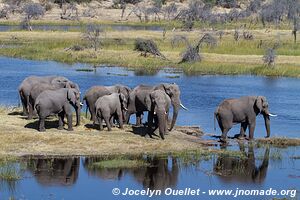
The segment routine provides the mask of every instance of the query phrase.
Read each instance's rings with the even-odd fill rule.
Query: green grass
[[[92,164],[92,167],[97,168],[136,168],[148,166],[148,165],[149,164],[142,160],[138,160],[122,159],[114,159],[110,160],[107,160],[96,162]]]
[[[7,181],[15,181],[20,179],[21,177],[20,171],[19,170],[16,164],[16,161],[17,159],[13,157],[3,157],[5,158],[0,158],[0,180]]]
[[[147,74],[152,75],[158,72],[158,70],[164,67],[168,67],[181,69],[186,75],[215,74],[233,75],[242,74],[272,76],[279,76],[300,77],[300,57],[300,45],[296,44],[288,37],[282,38],[282,44],[278,50],[277,54],[291,56],[278,58],[278,63],[273,67],[265,66],[262,61],[262,56],[267,46],[271,46],[276,39],[274,35],[268,37],[260,33],[260,37],[265,37],[265,48],[257,48],[258,40],[250,41],[242,40],[236,43],[229,34],[220,41],[217,47],[213,48],[205,46],[200,50],[203,55],[203,62],[179,64],[181,51],[182,53],[186,46],[182,44],[174,48],[171,45],[171,35],[164,40],[159,38],[160,34],[149,31],[130,32],[129,35],[124,36],[119,32],[112,32],[112,36],[109,34],[104,40],[101,49],[96,52],[90,48],[86,48],[82,51],[65,50],[75,45],[79,45],[83,47],[88,47],[88,43],[83,41],[79,32],[62,33],[60,38],[60,33],[44,32],[20,32],[4,33],[0,34],[0,38],[3,45],[9,46],[5,48],[0,48],[0,55],[27,59],[42,60],[52,60],[71,64],[80,62],[85,63],[89,63],[96,66],[102,64],[114,66],[121,66],[135,69],[137,74]],[[152,37],[162,52],[169,60],[162,60],[152,56],[144,57],[138,52],[133,51],[134,45],[134,38],[139,36],[148,37]],[[191,42],[200,36],[196,33],[190,33]],[[88,71],[85,69],[76,69],[79,71]]]

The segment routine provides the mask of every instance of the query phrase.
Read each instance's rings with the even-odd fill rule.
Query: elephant
[[[39,94],[46,90],[54,90],[62,88],[74,88],[78,90],[80,93],[79,88],[79,87],[77,84],[70,81],[66,82],[62,82],[58,84],[54,84],[42,83],[35,85],[31,90],[29,95],[28,112],[28,119],[32,119],[34,110],[34,107],[35,101]]]
[[[105,122],[109,131],[111,131],[111,120],[113,116],[117,116],[120,126],[121,130],[123,127],[123,118],[124,118],[123,114],[127,109],[127,100],[124,94],[120,93],[111,93],[113,94],[102,96],[104,97],[99,97],[95,104],[95,108],[96,116],[98,120],[100,129],[100,131],[103,130],[102,120],[104,119]]]
[[[30,159],[27,163],[28,169],[33,175],[37,181],[39,183],[46,186],[60,186],[71,185],[75,184],[78,178],[79,172],[80,163],[80,159],[79,157],[75,157],[73,158],[46,158]]]
[[[18,90],[23,108],[23,115],[28,115],[29,111],[29,99],[30,93],[32,89],[34,86],[42,83],[55,85],[55,86],[60,88],[64,87],[63,84],[64,86],[67,82],[71,82],[68,79],[62,76],[29,76],[23,80],[18,89]],[[79,85],[75,84],[72,86],[76,87]],[[75,88],[78,89],[79,91],[79,88]]]
[[[129,95],[129,94],[131,90],[129,87],[123,85],[117,84],[118,85],[110,86],[92,86],[85,94],[83,99],[86,103],[87,107],[86,109],[88,108],[91,115],[91,119],[93,122],[95,124],[97,120],[96,117],[95,108],[95,104],[98,98],[103,96],[105,95],[109,95],[113,93],[122,93],[128,101]],[[87,110],[86,110],[86,116],[87,114]]]
[[[65,114],[67,116],[68,126],[68,131],[73,131],[72,124],[72,113],[71,104],[76,111],[76,126],[80,126],[80,111],[81,109],[80,94],[77,89],[71,88],[63,88],[56,90],[47,90],[41,93],[37,98],[34,106],[39,116],[39,126],[38,131],[45,131],[45,118],[52,114],[58,114],[59,118],[59,125],[58,129],[62,131],[64,123],[63,123]]]
[[[254,145],[248,145],[248,151],[246,152],[244,147],[244,143],[239,143],[241,152],[245,155],[246,159],[245,158],[241,158],[230,156],[225,156],[223,155],[217,158],[216,162],[214,165],[214,170],[221,180],[225,182],[230,182],[235,181],[233,182],[250,183],[263,183],[266,177],[268,169],[269,163],[270,148],[267,146],[264,152],[261,164],[257,167],[255,157]]]
[[[150,98],[150,93],[156,90],[160,90],[164,92],[170,97],[172,106],[173,106],[173,115],[170,128],[170,132],[173,128],[176,122],[180,106],[184,109],[187,110],[187,108],[182,105],[180,98],[180,90],[178,85],[174,83],[170,84],[166,83],[161,84],[155,86],[141,85],[140,85],[134,88],[130,94],[129,97],[128,107],[128,111],[126,113],[126,122],[128,123],[131,115],[135,113],[137,116],[136,125],[140,125],[141,123],[141,116],[144,111],[150,111],[150,109],[147,105],[145,100]]]
[[[246,96],[236,99],[226,99],[222,102],[220,104],[217,108],[214,114],[214,119],[217,119],[220,128],[222,132],[222,135],[220,141],[226,143],[227,135],[228,132],[232,127],[234,123],[241,123],[241,127],[240,131],[239,138],[244,138],[247,127],[249,127],[249,139],[252,140],[254,135],[254,132],[256,124],[256,117],[258,114],[262,114],[264,118],[267,135],[266,137],[270,137],[270,116],[277,116],[269,113],[269,106],[266,97],[262,96]]]
[[[150,99],[148,98],[145,99],[148,108],[150,108],[149,111],[150,109],[148,116],[148,127],[152,129],[153,120],[153,116],[155,120],[155,129],[158,125],[159,129],[159,133],[162,139],[164,139],[164,135],[167,133],[169,108],[171,104],[171,100],[169,96],[163,91],[159,90],[154,90],[154,91],[150,93]]]

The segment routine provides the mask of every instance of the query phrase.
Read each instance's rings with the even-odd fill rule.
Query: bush
[[[138,38],[138,39],[135,40],[134,49],[136,51],[142,52],[140,53],[145,56],[149,53],[155,56],[157,56],[163,59],[167,59],[166,58],[163,54],[161,54],[156,44],[153,40],[150,40]]]
[[[268,48],[266,51],[264,56],[263,57],[263,62],[269,66],[274,66],[275,64],[276,54],[275,48]]]
[[[103,44],[103,41],[105,34],[104,32],[99,25],[97,25],[91,24],[93,25],[88,25],[86,30],[84,34],[83,35],[83,39],[87,41],[94,50],[97,51],[99,47]]]

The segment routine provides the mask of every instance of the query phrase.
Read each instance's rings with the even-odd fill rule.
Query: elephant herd
[[[87,90],[83,98],[90,113],[94,125],[99,123],[99,129],[103,131],[103,120],[110,131],[116,119],[122,129],[124,123],[128,123],[132,114],[136,114],[136,125],[142,125],[143,112],[148,112],[147,134],[152,137],[154,130],[158,128],[160,136],[163,140],[166,133],[174,128],[180,108],[187,109],[181,102],[180,95],[180,89],[178,85],[174,83],[164,83],[153,86],[145,85],[139,85],[132,89],[127,86],[118,84],[111,86],[93,86]],[[45,131],[45,118],[51,115],[57,115],[59,120],[58,129],[63,129],[64,123],[64,118],[66,117],[69,131],[73,130],[72,125],[72,106],[76,112],[76,126],[80,125],[80,114],[83,103],[81,101],[79,85],[62,76],[29,76],[23,80],[18,89],[23,108],[23,114],[32,119],[34,114],[39,115],[39,122],[38,131]],[[217,108],[213,117],[217,120],[222,133],[220,141],[226,143],[227,133],[235,123],[241,123],[241,128],[239,137],[244,138],[247,127],[249,127],[249,139],[253,139],[254,132],[256,121],[256,115],[261,114],[264,116],[266,129],[268,138],[270,135],[270,116],[276,116],[269,113],[267,99],[263,96],[247,96],[236,99],[225,99]],[[171,105],[173,109],[173,115],[169,127],[168,118]]]

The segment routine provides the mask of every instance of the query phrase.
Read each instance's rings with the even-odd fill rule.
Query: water
[[[250,148],[234,145],[228,149],[235,150],[242,150],[248,159],[243,160],[230,156],[221,157],[215,156],[199,159],[187,159],[191,162],[184,162],[186,159],[171,157],[166,158],[144,157],[151,166],[134,169],[99,169],[88,166],[102,158],[61,158],[25,159],[14,164],[15,168],[20,171],[23,178],[18,181],[0,181],[0,199],[7,199],[11,197],[18,199],[150,199],[146,196],[115,196],[111,194],[112,189],[118,187],[123,193],[126,188],[133,189],[153,189],[163,191],[167,188],[180,189],[190,188],[195,189],[201,188],[201,192],[206,192],[210,189],[232,189],[235,193],[236,188],[243,189],[262,189],[267,190],[271,188],[276,190],[289,189],[299,189],[300,165],[300,159],[292,159],[300,156],[300,148],[292,147],[285,149],[278,149],[270,147]],[[179,112],[178,125],[200,125],[205,132],[213,132],[213,113],[217,105],[225,98],[237,97],[245,95],[263,95],[267,97],[272,112],[278,114],[277,118],[272,118],[271,125],[271,136],[299,137],[300,117],[299,101],[300,89],[300,79],[288,78],[273,78],[249,76],[187,76],[180,72],[170,69],[161,70],[148,75],[141,72],[133,71],[118,67],[105,67],[99,68],[94,72],[88,72],[76,71],[76,69],[89,68],[89,65],[81,64],[69,65],[48,61],[35,61],[0,57],[0,104],[16,106],[18,102],[17,88],[23,79],[30,75],[62,75],[79,84],[83,94],[90,87],[94,85],[111,85],[119,83],[133,87],[139,84],[157,84],[163,82],[175,82],[181,87],[182,101],[189,110]],[[200,192],[200,196],[172,196],[160,195],[152,198],[156,199],[221,199]],[[266,136],[262,117],[258,117],[255,137],[261,137]],[[234,135],[240,130],[237,126],[230,131],[228,135]],[[262,197],[244,196],[241,199],[262,199]],[[222,196],[222,199],[229,199],[233,196]],[[269,196],[263,199],[270,199],[274,198]]]
[[[138,30],[157,31],[162,31],[163,29],[163,27],[159,26],[142,26],[124,25],[99,25],[104,29],[111,29],[117,31],[125,31]],[[49,31],[65,31],[84,30],[86,26],[82,25],[76,25],[72,26],[68,25],[32,25],[32,29],[34,30]],[[22,30],[22,26],[18,25],[0,25],[0,32],[9,31],[13,31]]]
[[[7,105],[17,105],[19,101],[17,89],[22,80],[26,77],[32,75],[62,75],[79,84],[83,95],[89,87],[96,85],[113,85],[117,83],[127,85],[132,88],[139,84],[149,84],[154,85],[162,82],[177,83],[181,89],[181,98],[183,103],[190,111],[180,110],[177,124],[182,125],[199,125],[206,133],[213,133],[213,113],[217,106],[223,99],[228,98],[239,97],[245,95],[265,95],[269,101],[270,111],[279,116],[271,119],[271,136],[299,137],[300,131],[300,100],[300,79],[292,78],[273,78],[254,76],[217,76],[213,75],[199,76],[187,76],[180,72],[175,74],[177,78],[167,78],[174,75],[175,71],[170,69],[162,70],[150,75],[143,75],[143,73],[128,70],[118,67],[105,67],[97,68],[97,72],[88,72],[76,71],[76,69],[89,68],[89,65],[81,64],[70,65],[47,61],[35,61],[0,57],[0,68],[1,72],[0,77],[0,104]],[[264,126],[264,121],[262,116],[258,116],[255,137],[264,137],[266,133]],[[235,126],[229,133],[231,137],[239,132],[239,126]],[[219,129],[216,134],[220,134]]]
[[[137,190],[147,189],[163,191],[161,194],[151,198],[158,199],[229,199],[233,196],[208,196],[208,190],[217,189],[236,190],[237,188],[251,190],[269,190],[270,188],[278,190],[299,190],[300,159],[292,159],[296,152],[299,153],[299,148],[292,148],[280,150],[268,147],[257,149],[245,148],[244,152],[249,159],[243,160],[234,157],[226,156],[213,156],[209,158],[194,158],[193,161],[183,161],[183,159],[169,156],[165,158],[147,157],[141,158],[150,165],[143,167],[126,169],[122,168],[106,169],[94,167],[93,164],[102,160],[96,157],[54,158],[24,159],[16,165],[20,172],[19,172],[24,178],[15,182],[8,182],[2,181],[0,187],[1,199],[7,199],[10,197],[15,197],[15,199],[128,199],[150,199],[146,196],[125,196],[121,195],[117,196],[112,195],[112,188],[119,188],[121,192],[125,192],[126,188]],[[183,189],[188,188],[201,190],[200,196],[171,196],[163,195],[167,188],[176,189]],[[262,199],[262,197],[256,196],[242,196],[237,199]],[[281,160],[275,159],[279,151],[283,159]],[[265,196],[264,199],[272,199],[274,196],[269,197]]]

